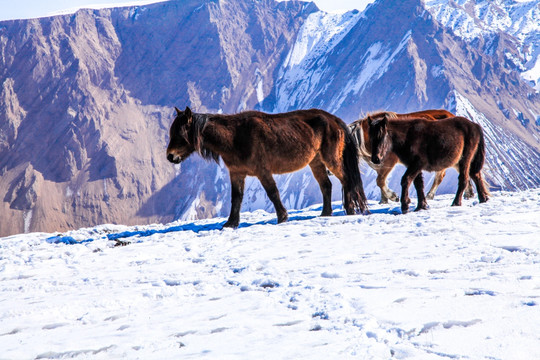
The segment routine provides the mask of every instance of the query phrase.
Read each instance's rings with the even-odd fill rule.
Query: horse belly
[[[293,172],[301,169],[308,165],[318,153],[321,141],[315,137],[311,130],[307,128],[294,137],[282,139],[273,144],[269,144],[259,151],[254,154],[253,160],[264,163],[265,168],[275,174],[280,174]]]
[[[430,171],[441,171],[447,168],[452,167],[460,161],[463,145],[460,141],[455,142],[448,139],[442,138],[438,142],[427,149],[427,153],[428,163],[425,170]]]
[[[301,169],[305,167],[312,161],[315,156],[315,152],[303,152],[300,154],[288,153],[288,155],[284,154],[270,158],[266,161],[265,166],[269,171],[275,174],[281,174],[293,172]]]

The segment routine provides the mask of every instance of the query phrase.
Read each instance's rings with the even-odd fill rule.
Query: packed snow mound
[[[241,214],[241,228],[220,230],[225,218],[147,226],[106,225],[59,234],[36,233],[0,238],[0,347],[4,358],[30,358],[283,359],[363,358],[372,359],[445,359],[449,358],[502,359],[540,358],[540,265],[540,189],[520,192],[494,192],[489,202],[480,205],[477,200],[465,200],[463,207],[451,207],[452,195],[443,195],[430,202],[430,210],[400,215],[398,203],[384,206],[370,202],[371,215],[346,216],[337,202],[334,217],[319,217],[320,206],[290,212],[290,221],[276,226],[275,214],[260,210]]]

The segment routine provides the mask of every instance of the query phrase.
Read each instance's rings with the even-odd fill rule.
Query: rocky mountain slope
[[[529,81],[536,90],[540,90],[540,21],[540,3],[535,0],[523,0],[519,1],[511,0],[460,0],[456,1],[438,0],[427,0],[426,4],[428,9],[440,23],[451,29],[457,35],[485,53],[492,54],[503,44],[502,52],[503,58],[507,65],[520,72],[523,78]],[[538,115],[536,120],[540,121]]]
[[[372,4],[361,14],[326,15],[312,14],[306,21],[286,61],[281,68],[272,97],[268,97],[264,108],[274,111],[284,111],[298,107],[319,107],[327,109],[350,121],[367,112],[381,109],[405,112],[425,108],[445,108],[484,124],[489,128],[487,176],[493,186],[508,189],[538,187],[540,138],[540,124],[535,120],[539,114],[540,96],[513,63],[506,61],[508,52],[507,41],[494,41],[490,47],[478,46],[478,37],[511,38],[504,30],[514,28],[508,23],[503,30],[489,29],[488,33],[480,23],[475,38],[465,37],[451,27],[451,22],[440,23],[435,15],[443,9],[454,9],[455,3],[446,1],[428,2],[429,7],[419,0],[379,1]],[[374,174],[366,171],[368,194],[378,196],[378,190],[372,181]],[[446,192],[455,190],[455,179],[444,182],[441,190]],[[402,172],[396,171],[390,180],[392,187],[399,188],[399,179]],[[530,11],[528,25],[540,18],[538,11]],[[326,23],[334,23],[335,32],[320,30],[327,27]],[[531,26],[521,26],[532,34]],[[536,39],[531,34],[527,39]],[[523,17],[515,20],[524,22]]]
[[[312,4],[298,3],[253,2],[248,0],[231,2],[205,1],[173,1],[145,6],[99,10],[79,10],[75,14],[28,20],[0,22],[0,235],[26,231],[59,230],[106,222],[133,223],[158,221],[165,213],[172,219],[176,206],[170,198],[190,199],[188,192],[167,193],[167,187],[175,184],[175,170],[164,157],[173,105],[189,104],[199,111],[210,110],[236,111],[240,102],[249,108],[257,103],[257,82],[270,83],[274,70],[286,54],[304,18],[316,9]]]
[[[174,106],[190,105],[195,112],[233,112],[254,108],[272,112],[317,107],[333,112],[349,123],[365,112],[384,109],[400,111],[443,107],[481,123],[486,130],[488,142],[487,178],[495,188],[518,189],[540,186],[540,136],[539,132],[540,96],[536,87],[534,60],[540,43],[530,25],[540,23],[537,0],[527,13],[533,19],[525,24],[520,17],[509,17],[504,29],[495,28],[486,36],[465,36],[452,27],[453,11],[472,8],[463,2],[378,0],[361,13],[329,14],[319,11],[314,4],[302,2],[191,0],[103,10],[80,10],[73,14],[37,19],[0,22],[0,236],[25,231],[57,231],[108,222],[130,224],[224,215],[229,211],[229,181],[226,169],[193,157],[175,169],[163,156]],[[321,201],[319,189],[308,169],[297,173],[276,177],[287,208],[297,208]],[[247,181],[243,209],[273,208],[255,178]],[[378,196],[371,171],[364,170],[365,191],[372,197]],[[473,16],[469,27],[483,29],[490,16]],[[441,191],[452,191],[455,182],[449,176]],[[340,187],[336,182],[334,199],[340,199]],[[397,189],[398,170],[390,182]],[[514,53],[524,55],[517,61],[509,61]],[[522,21],[515,26],[507,22]]]

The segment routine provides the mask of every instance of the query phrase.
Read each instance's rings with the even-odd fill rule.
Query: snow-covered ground
[[[0,359],[92,358],[167,359],[439,359],[458,358],[481,359],[539,359],[540,351],[540,189],[514,193],[496,192],[486,205],[467,199],[462,207],[449,207],[453,196],[443,195],[430,202],[431,210],[400,215],[398,203],[386,207],[370,201],[371,215],[344,216],[339,203],[335,203],[335,217],[319,218],[320,206],[290,213],[290,221],[276,226],[274,214],[261,211],[242,213],[240,229],[219,231],[224,219],[134,227],[108,225],[61,234],[25,234],[0,239]]]

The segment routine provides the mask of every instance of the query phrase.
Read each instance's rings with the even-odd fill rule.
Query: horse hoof
[[[383,200],[382,197],[379,203],[380,204],[386,204],[390,203],[388,201],[388,199],[384,198]]]
[[[428,206],[424,204],[422,205],[417,206],[417,207],[414,211],[416,212],[422,210],[428,210]]]
[[[406,204],[402,204],[401,206],[401,210],[402,214],[404,214],[408,213],[409,209],[409,205],[408,203]]]
[[[323,211],[320,216],[323,217],[328,217],[332,216],[332,211],[328,211],[330,212],[326,211],[326,212],[324,211]]]
[[[432,194],[427,194],[426,199],[429,200],[433,200],[434,199],[434,195]]]
[[[277,224],[278,222],[278,224],[281,223],[286,222],[288,219],[288,215],[283,215],[285,216],[278,216]]]
[[[239,222],[229,221],[227,221],[222,227],[222,229],[227,228],[231,228],[235,229],[238,228],[239,224]]]

